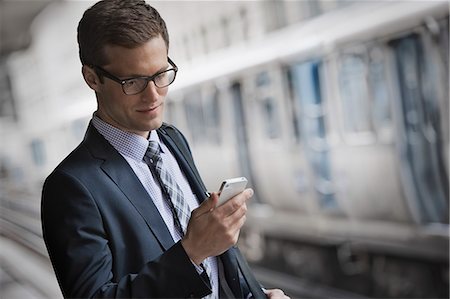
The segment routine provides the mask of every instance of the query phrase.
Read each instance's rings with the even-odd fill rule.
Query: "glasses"
[[[149,81],[153,81],[156,87],[163,88],[168,86],[174,82],[178,68],[168,56],[168,61],[172,68],[157,73],[152,76],[145,76],[129,78],[125,79],[121,79],[113,75],[102,68],[98,66],[92,66],[96,71],[98,75],[102,75],[120,84],[125,95],[134,95],[140,93],[145,90],[148,85]]]

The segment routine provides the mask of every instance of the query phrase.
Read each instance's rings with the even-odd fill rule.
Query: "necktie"
[[[158,143],[154,141],[150,141],[145,156],[146,162],[155,173],[154,174],[160,185],[163,195],[171,210],[175,225],[181,237],[184,236],[190,216],[190,208],[184,199],[183,192],[171,175],[163,165],[160,153],[160,147]]]
[[[172,212],[174,223],[181,237],[185,234],[190,216],[190,209],[186,201],[185,201],[183,193],[181,189],[167,169],[165,168],[160,154],[161,152],[159,143],[153,141],[149,141],[149,145],[145,154],[144,160],[149,166],[155,177],[159,183],[165,199]],[[211,269],[207,260],[205,260],[202,264],[203,269],[205,270],[209,278],[211,277]],[[212,294],[210,296],[204,298],[212,298]],[[209,279],[212,284],[213,280]]]

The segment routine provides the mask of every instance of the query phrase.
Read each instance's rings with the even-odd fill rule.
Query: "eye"
[[[124,87],[127,88],[136,86],[138,83],[138,79],[128,79],[130,80],[125,80],[123,84]]]
[[[158,79],[159,78],[163,79],[167,77],[168,73],[167,71],[164,72],[158,75]]]
[[[165,82],[167,79],[167,72],[163,72],[165,73],[162,73],[157,76],[156,76],[155,80],[159,82]]]
[[[173,70],[168,70],[158,75],[154,80],[155,84],[160,87],[164,87],[172,83],[173,81],[174,74]]]

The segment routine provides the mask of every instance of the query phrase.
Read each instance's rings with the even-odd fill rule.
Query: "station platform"
[[[0,237],[0,299],[58,299],[63,298],[58,285],[49,261],[38,255],[32,251],[13,241],[4,237]]]

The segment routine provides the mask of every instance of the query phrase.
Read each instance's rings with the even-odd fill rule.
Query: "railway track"
[[[0,195],[0,261],[2,298],[8,299],[21,298],[51,299],[63,298],[59,288],[50,263],[42,237],[39,212],[39,204],[36,199],[26,194],[5,194],[3,191]]]
[[[42,237],[39,215],[38,210],[34,211],[33,212],[32,207],[26,207],[24,201],[10,201],[3,199],[0,199],[1,205],[0,219],[1,229],[1,234],[18,243],[24,246],[39,256],[46,258],[47,254],[45,246]]]

